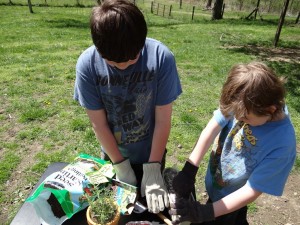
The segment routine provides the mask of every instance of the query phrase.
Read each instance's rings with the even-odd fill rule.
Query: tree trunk
[[[211,9],[212,7],[212,0],[208,0],[206,5],[206,9]]]
[[[256,9],[257,9],[255,12],[254,18],[256,19],[256,16],[259,9],[260,1],[261,0],[258,0],[257,3]]]
[[[30,13],[34,13],[32,7],[32,5],[31,0],[28,0],[28,4]]]
[[[300,16],[300,12],[299,10],[298,15],[295,22],[297,24],[299,21]]]
[[[278,26],[275,36],[274,42],[274,46],[277,47],[277,45],[280,35],[282,26],[283,26],[284,21],[287,9],[289,4],[289,0],[286,0],[284,6],[284,7],[282,11]]]
[[[244,1],[242,0],[240,0],[238,1],[239,5],[239,11],[241,11],[242,10]]]
[[[273,1],[274,0],[270,0],[269,3],[267,12],[270,13],[272,7]]]
[[[221,19],[223,18],[222,13],[223,4],[223,0],[216,0],[214,4],[212,15],[212,19],[215,20]]]
[[[290,8],[289,6],[289,12],[292,13],[293,13],[294,9],[293,11],[293,6],[294,0],[291,0],[290,5],[289,3]]]

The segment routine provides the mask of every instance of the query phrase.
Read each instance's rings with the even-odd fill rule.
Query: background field
[[[88,26],[90,7],[48,7],[34,6],[34,14],[30,14],[27,6],[7,5],[7,1],[1,1],[0,10],[0,203],[0,224],[8,224],[15,214],[42,173],[50,163],[60,161],[71,162],[81,151],[99,157],[99,145],[96,140],[84,110],[72,99],[75,74],[75,65],[78,57],[82,51],[92,44]],[[136,2],[144,13],[149,27],[148,36],[164,42],[173,52],[176,58],[183,89],[183,93],[174,104],[173,124],[168,146],[168,166],[182,167],[201,131],[218,105],[219,92],[228,71],[233,64],[257,60],[265,62],[275,70],[279,75],[287,77],[288,81],[286,85],[288,92],[287,101],[296,132],[298,143],[300,135],[300,35],[299,24],[295,24],[296,15],[291,13],[287,17],[282,31],[278,48],[273,48],[273,42],[278,23],[279,13],[263,13],[263,19],[250,20],[240,19],[250,12],[226,12],[222,21],[210,21],[210,11],[201,11],[195,21],[182,17],[176,18],[166,18],[150,14],[150,1]],[[204,192],[203,179],[206,164],[204,160],[198,174],[197,184],[200,192]],[[299,181],[300,160],[299,153],[293,172],[295,180]],[[299,199],[300,193],[299,187],[295,186],[296,190],[291,190],[295,199]],[[295,222],[284,218],[280,224]],[[252,207],[255,212],[258,207],[254,204]],[[204,194],[198,197],[205,198]]]

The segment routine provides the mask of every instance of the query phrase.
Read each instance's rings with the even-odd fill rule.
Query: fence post
[[[32,5],[31,0],[28,0],[28,5],[30,13],[34,13],[32,7]]]
[[[152,0],[151,5],[151,12],[153,15],[153,6],[154,2]]]
[[[159,12],[159,3],[157,3],[157,15],[160,15],[158,14]]]
[[[171,17],[172,5],[170,5],[169,16],[170,17]]]
[[[194,17],[195,6],[193,6],[192,15],[192,21]]]
[[[165,6],[164,4],[163,11],[163,16],[164,18],[165,10]]]

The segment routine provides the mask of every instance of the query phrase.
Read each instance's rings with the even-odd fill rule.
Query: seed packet
[[[115,193],[115,197],[117,205],[120,207],[120,211],[122,215],[130,215],[134,209],[136,203],[137,197],[137,187],[133,186],[123,182],[113,179],[112,182]]]

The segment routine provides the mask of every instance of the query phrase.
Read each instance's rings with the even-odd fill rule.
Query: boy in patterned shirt
[[[184,221],[208,225],[247,225],[247,205],[255,200],[263,193],[279,196],[282,195],[284,187],[296,157],[296,141],[294,128],[291,122],[284,98],[285,94],[283,79],[278,78],[271,69],[262,63],[252,62],[253,63],[235,65],[230,71],[222,90],[219,109],[215,111],[213,117],[202,132],[194,149],[190,155],[181,172],[174,178],[173,187],[179,196],[186,197],[193,189],[199,164],[214,141],[205,180],[206,189],[209,196],[208,204],[201,204],[196,201],[192,202],[185,198],[177,199],[176,204],[171,205],[170,215],[177,215],[177,220],[173,221],[174,225]]]

